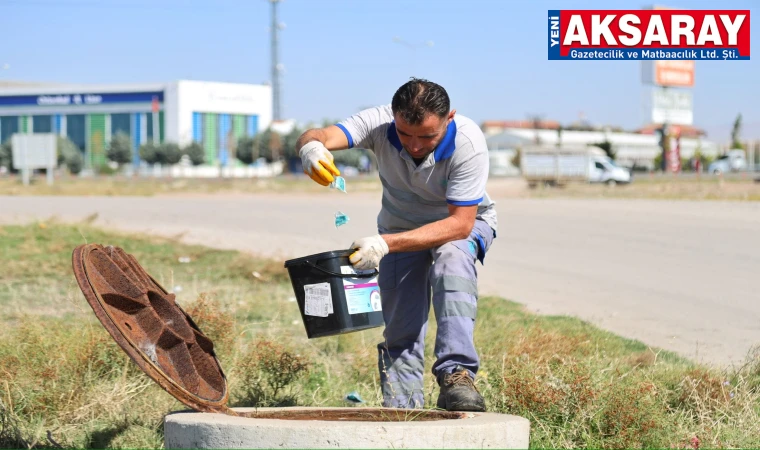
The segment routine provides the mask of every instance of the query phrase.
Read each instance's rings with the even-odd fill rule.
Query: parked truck
[[[555,148],[534,146],[522,148],[520,158],[520,163],[522,175],[527,181],[530,187],[534,187],[540,184],[549,185],[562,185],[573,182],[617,184],[626,184],[631,182],[633,174],[627,169],[619,166],[600,149],[593,147],[559,147]]]

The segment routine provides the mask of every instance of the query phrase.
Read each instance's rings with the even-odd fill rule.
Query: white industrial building
[[[184,146],[192,142],[199,142],[205,149],[206,165],[213,166],[230,162],[230,151],[240,137],[254,135],[270,126],[272,119],[272,93],[270,85],[263,85],[181,80],[163,83],[112,84],[106,85],[70,84],[0,85],[0,142],[4,142],[15,133],[54,133],[67,137],[78,146],[85,156],[85,166],[92,167],[106,163],[105,151],[111,138],[119,132],[128,135],[133,146],[135,167],[140,164],[138,148],[146,142],[172,142]]]
[[[575,147],[593,145],[606,141],[610,142],[618,163],[623,166],[630,167],[634,166],[653,169],[653,160],[662,153],[659,143],[659,136],[645,134],[607,131],[577,131],[563,130],[560,135],[557,130],[514,128],[508,128],[487,138],[488,147],[492,154],[491,161],[498,166],[509,160],[521,146],[538,143],[550,147],[557,146],[558,142],[565,146]],[[680,152],[682,158],[689,158],[693,156],[697,149],[705,156],[716,156],[720,154],[721,148],[717,143],[701,138],[680,138]],[[510,173],[510,168],[502,168],[494,167],[495,171],[503,170],[505,175]]]

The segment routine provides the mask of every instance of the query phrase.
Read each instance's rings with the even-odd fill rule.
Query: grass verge
[[[163,446],[162,419],[167,412],[186,409],[136,368],[97,321],[77,286],[70,267],[71,251],[83,241],[119,246],[131,253],[164,287],[177,293],[178,300],[215,343],[230,386],[232,406],[277,405],[344,406],[346,393],[357,391],[366,406],[380,406],[375,345],[382,340],[381,329],[307,341],[286,273],[281,263],[147,236],[114,234],[86,226],[35,223],[0,228],[0,384],[0,447],[154,448]],[[574,318],[530,315],[518,304],[497,298],[481,298],[475,338],[483,360],[477,383],[491,411],[521,415],[531,420],[531,447],[661,448],[760,447],[760,358],[750,358],[743,368],[720,370],[697,365],[677,356],[607,333]],[[425,374],[427,408],[434,405],[438,390],[430,373]],[[432,325],[426,344],[427,372],[431,365],[435,329]]]
[[[303,175],[290,174],[273,178],[229,179],[148,178],[140,177],[131,178],[117,175],[86,178],[66,176],[56,179],[54,186],[47,186],[44,177],[35,177],[30,186],[23,186],[18,177],[0,177],[0,195],[25,196],[29,195],[72,196],[129,196],[206,195],[228,194],[235,195],[289,193],[320,193],[324,188]],[[706,175],[698,177],[686,175],[681,176],[636,174],[633,184],[625,186],[611,186],[574,183],[561,188],[546,188],[528,189],[524,179],[491,177],[487,187],[489,194],[495,198],[637,198],[668,200],[687,200],[760,201],[760,183],[752,180],[760,175],[744,174],[721,177]],[[350,192],[380,192],[382,188],[377,175],[364,175],[347,178],[347,185]]]
[[[0,177],[0,195],[12,195],[19,196],[34,195],[65,196],[145,196],[190,194],[197,195],[210,195],[222,193],[232,194],[281,193],[298,193],[319,192],[325,188],[317,184],[304,175],[287,175],[271,178],[176,178],[128,177],[116,175],[112,176],[98,176],[85,178],[66,176],[56,179],[52,186],[48,186],[43,175],[34,177],[29,186],[24,186],[19,177]],[[348,182],[351,192],[370,191],[378,191],[380,187],[379,178],[370,176],[351,177]]]
[[[602,198],[673,200],[706,201],[760,201],[760,182],[755,182],[748,174],[744,176],[735,176],[728,178],[704,175],[698,178],[694,177],[663,176],[651,177],[647,175],[640,175],[629,185],[619,185],[613,186],[581,184],[570,184],[561,188],[539,188],[529,191],[529,196],[533,198],[556,198],[560,197],[575,198]]]

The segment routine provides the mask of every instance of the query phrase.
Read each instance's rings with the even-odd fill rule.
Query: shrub
[[[106,155],[109,160],[118,164],[119,165],[131,163],[133,156],[132,147],[129,136],[120,132],[114,136],[109,144]]]
[[[202,165],[205,161],[205,150],[198,142],[193,142],[187,146],[183,150],[183,154],[187,155],[191,162],[195,166]]]
[[[296,404],[296,396],[293,390],[293,384],[308,373],[308,361],[303,357],[286,348],[281,344],[266,340],[262,340],[251,344],[248,351],[242,356],[238,366],[239,376],[241,385],[236,396],[240,405],[251,406],[291,406]]]

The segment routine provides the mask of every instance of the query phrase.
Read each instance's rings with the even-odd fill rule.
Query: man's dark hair
[[[445,89],[441,86],[435,83],[422,79],[413,78],[400,87],[393,96],[391,107],[394,115],[399,114],[403,120],[411,125],[417,125],[421,123],[427,115],[432,114],[444,119],[450,111],[450,99]]]

